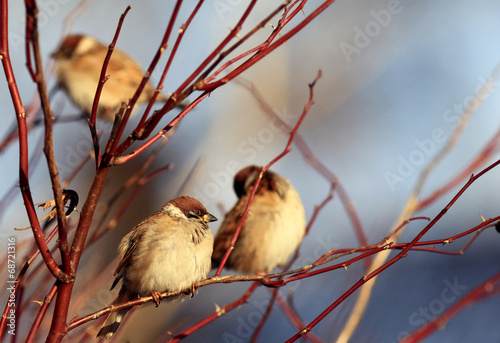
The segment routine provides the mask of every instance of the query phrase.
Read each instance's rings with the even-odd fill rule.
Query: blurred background
[[[500,34],[500,4],[496,1],[338,1],[279,49],[241,75],[255,84],[266,100],[288,124],[294,126],[309,98],[308,86],[321,68],[323,75],[315,87],[314,103],[299,131],[318,159],[338,176],[360,218],[370,244],[380,241],[397,219],[423,167],[442,148],[472,96],[483,86],[500,60],[500,45],[496,43]],[[134,226],[177,195],[191,170],[195,172],[181,192],[198,198],[220,221],[210,224],[214,233],[236,198],[231,186],[234,172],[250,164],[265,165],[284,149],[289,134],[273,128],[249,91],[234,81],[220,88],[194,109],[183,121],[150,170],[172,163],[173,169],[158,176],[142,189],[117,227],[85,252],[78,275],[75,301],[80,307],[69,316],[89,314],[111,303],[117,292],[109,292],[119,240]],[[380,275],[369,308],[351,342],[394,342],[452,306],[456,300],[499,271],[500,235],[491,228],[482,233],[461,257],[415,251]],[[112,1],[90,1],[74,22],[71,31],[92,35],[108,45],[112,40],[120,14],[130,2],[132,9],[126,17],[117,45],[147,67],[159,44],[173,8],[171,2]],[[251,284],[210,285],[199,290],[196,296],[181,303],[166,303],[157,308],[149,304],[135,310],[119,339],[130,342],[147,342],[179,332],[212,313],[217,307],[237,299]],[[188,31],[163,89],[172,93],[228,33],[246,8],[246,1],[218,0],[204,4]],[[455,149],[447,156],[430,177],[423,190],[424,197],[448,181],[475,157],[500,126],[500,92],[495,86],[473,116]],[[481,223],[482,219],[498,216],[500,169],[495,169],[476,181],[423,240],[440,239],[457,234]],[[279,290],[308,324],[364,274],[362,263],[292,284]],[[356,248],[359,244],[343,207],[337,197],[325,207],[302,246],[295,268],[311,262],[330,249]],[[500,298],[496,297],[467,308],[424,342],[500,342],[498,321]],[[246,304],[186,338],[185,342],[248,342],[271,294],[267,289],[259,289]],[[308,219],[329,191],[330,184],[308,164],[296,148],[271,168],[291,180],[301,195]],[[83,121],[55,125],[55,153],[63,179],[91,148],[88,127]],[[24,45],[24,6],[10,1],[9,36],[12,62],[23,101],[27,106],[35,94],[35,87],[26,71]],[[60,40],[65,18],[74,11],[78,1],[40,1],[40,39],[45,63]],[[7,237],[29,238],[32,232],[12,230],[29,225],[20,194],[2,212],[0,230],[3,246]],[[326,342],[334,342],[355,300],[353,295],[312,331]],[[277,306],[261,332],[260,342],[283,342],[296,332]],[[17,182],[18,145],[12,144],[0,154],[0,197]],[[44,158],[30,174],[34,202],[43,202],[53,197]],[[105,200],[143,164],[147,156],[141,156],[127,164],[111,170]],[[0,137],[4,136],[14,122],[14,112],[4,77],[0,83]],[[69,188],[78,191],[82,205],[94,174],[95,164],[89,161]],[[243,27],[243,35],[261,21],[280,1],[259,2]],[[458,186],[417,215],[435,217],[459,190]],[[79,113],[63,93],[58,93],[51,102],[62,116]],[[410,241],[427,223],[418,220],[409,224],[400,241]],[[269,25],[237,51],[242,52],[264,41],[272,29]],[[187,1],[180,13],[176,29],[186,20],[195,3]],[[30,136],[31,149],[35,149],[44,130],[35,129]],[[458,251],[468,242],[468,238],[455,241],[444,249]],[[303,10],[308,16],[321,2],[311,0]],[[176,112],[171,112],[162,121],[164,127]],[[157,69],[152,78],[157,80],[162,73]],[[26,320],[19,328],[32,326]],[[23,254],[19,254],[17,262],[21,265]],[[490,162],[499,157],[497,150]]]

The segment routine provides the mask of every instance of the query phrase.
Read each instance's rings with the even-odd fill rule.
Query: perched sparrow
[[[122,303],[135,298],[149,295],[153,295],[158,306],[160,292],[175,292],[189,289],[197,282],[205,278],[210,270],[210,259],[213,248],[213,234],[206,223],[218,220],[207,211],[201,203],[192,197],[180,196],[166,203],[163,208],[133,228],[122,240],[119,247],[121,260],[114,274],[115,278],[111,288],[115,287],[119,280],[123,281],[116,303]],[[109,340],[116,331],[128,309],[110,313],[96,337],[105,337]]]
[[[64,89],[76,106],[90,115],[100,76],[101,70],[108,50],[107,46],[86,35],[74,34],[66,36],[59,48],[51,56],[56,60],[55,73],[59,85]],[[143,78],[144,73],[137,62],[122,51],[114,49],[105,73],[111,77],[105,83],[101,94],[97,113],[99,118],[113,121],[115,115],[118,111],[122,102],[128,102],[135,92]],[[139,98],[138,103],[149,102],[155,90],[152,85],[148,82]],[[156,101],[166,101],[168,97],[159,93]]]
[[[256,274],[268,273],[277,266],[282,266],[297,248],[301,242],[305,233],[305,214],[303,206],[297,192],[289,181],[273,172],[267,171],[263,176],[235,245],[225,266],[245,274],[251,273]],[[256,166],[250,166],[241,170],[235,175],[233,186],[238,199],[235,205],[226,216],[215,237],[214,251],[212,258],[212,266],[217,267],[221,261],[237,228],[250,196],[255,182],[260,172],[260,168]]]

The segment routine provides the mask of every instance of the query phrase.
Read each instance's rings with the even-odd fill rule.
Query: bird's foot
[[[152,290],[151,295],[153,298],[154,302],[157,308],[159,306],[161,298],[161,294],[157,291],[153,291]]]
[[[192,284],[189,291],[183,292],[185,293],[183,294],[190,295],[190,298],[193,298],[194,294],[195,294],[196,288],[195,284]]]

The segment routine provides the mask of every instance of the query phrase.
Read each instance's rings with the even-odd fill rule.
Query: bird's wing
[[[228,212],[224,220],[216,234],[214,241],[214,249],[212,259],[213,263],[212,267],[217,267],[221,261],[231,242],[233,236],[240,222],[241,218],[246,206],[248,200],[248,196],[244,196],[238,200],[234,207]],[[239,240],[244,233],[243,229],[240,233]]]
[[[132,229],[132,231],[127,235],[131,235],[125,242],[120,244],[120,249],[123,254],[123,256],[114,273],[113,276],[117,276],[116,277],[111,287],[111,291],[123,276],[124,276],[126,267],[131,264],[134,253],[137,249],[141,240],[141,235],[137,229],[139,227],[145,223],[144,221]]]

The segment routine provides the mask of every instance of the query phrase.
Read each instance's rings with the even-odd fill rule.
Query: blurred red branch
[[[52,287],[49,292],[44,299],[44,301],[39,310],[31,327],[28,335],[26,339],[26,343],[30,343],[35,341],[36,335],[40,326],[41,322],[45,315],[53,299],[57,292],[58,287],[56,283]]]
[[[269,301],[268,305],[259,322],[252,336],[250,341],[251,343],[255,343],[257,341],[259,334],[260,336],[261,331],[269,317],[274,307],[275,300],[276,298],[279,294],[279,288],[274,288],[276,289],[271,290],[271,297]]]
[[[258,282],[254,282],[250,287],[240,298],[233,302],[227,305],[222,306],[221,308],[217,308],[216,312],[179,334],[175,335],[172,339],[167,342],[172,343],[178,342],[191,334],[196,331],[200,328],[208,324],[221,316],[247,302],[249,297],[253,294],[259,284]]]
[[[490,140],[484,147],[480,153],[459,173],[447,183],[438,189],[433,192],[428,196],[420,201],[419,202],[416,211],[421,210],[431,204],[437,199],[438,199],[443,195],[451,190],[470,175],[488,160],[495,151],[500,143],[500,128],[493,136]]]
[[[359,242],[363,246],[368,246],[369,244],[358,214],[347,192],[336,175],[332,172],[318,159],[310,148],[305,140],[299,132],[297,132],[294,142],[306,161],[308,163],[329,182],[338,195],[341,202],[352,224]],[[276,112],[254,84],[240,77],[237,82],[250,91],[264,114],[273,121],[277,121],[284,132],[288,132],[292,131],[292,127],[285,122]],[[365,262],[365,266],[368,267],[370,263],[369,257]]]
[[[295,310],[283,297],[278,291],[276,299],[279,305],[283,310],[283,311],[289,319],[294,327],[297,329],[299,329],[304,326],[302,319],[298,316]],[[305,338],[310,341],[314,343],[322,343],[323,341],[313,333],[311,331]]]
[[[426,324],[405,337],[399,343],[413,343],[420,342],[436,330],[443,328],[449,320],[466,307],[475,302],[482,301],[500,291],[500,273],[498,273],[479,285],[467,294],[442,314],[433,319]]]
[[[16,282],[14,288],[13,293],[16,298],[18,302],[18,306],[21,305],[21,300],[19,294],[19,289],[24,286],[25,277],[30,267],[35,259],[40,253],[40,249],[36,246],[34,246],[28,256],[28,257],[24,263],[16,279]],[[7,301],[0,323],[0,340],[3,335],[3,331],[6,325],[7,315],[10,307]],[[58,226],[56,226],[51,232],[46,239],[47,243],[51,241],[58,231]],[[20,310],[18,310],[18,317],[20,317]]]

